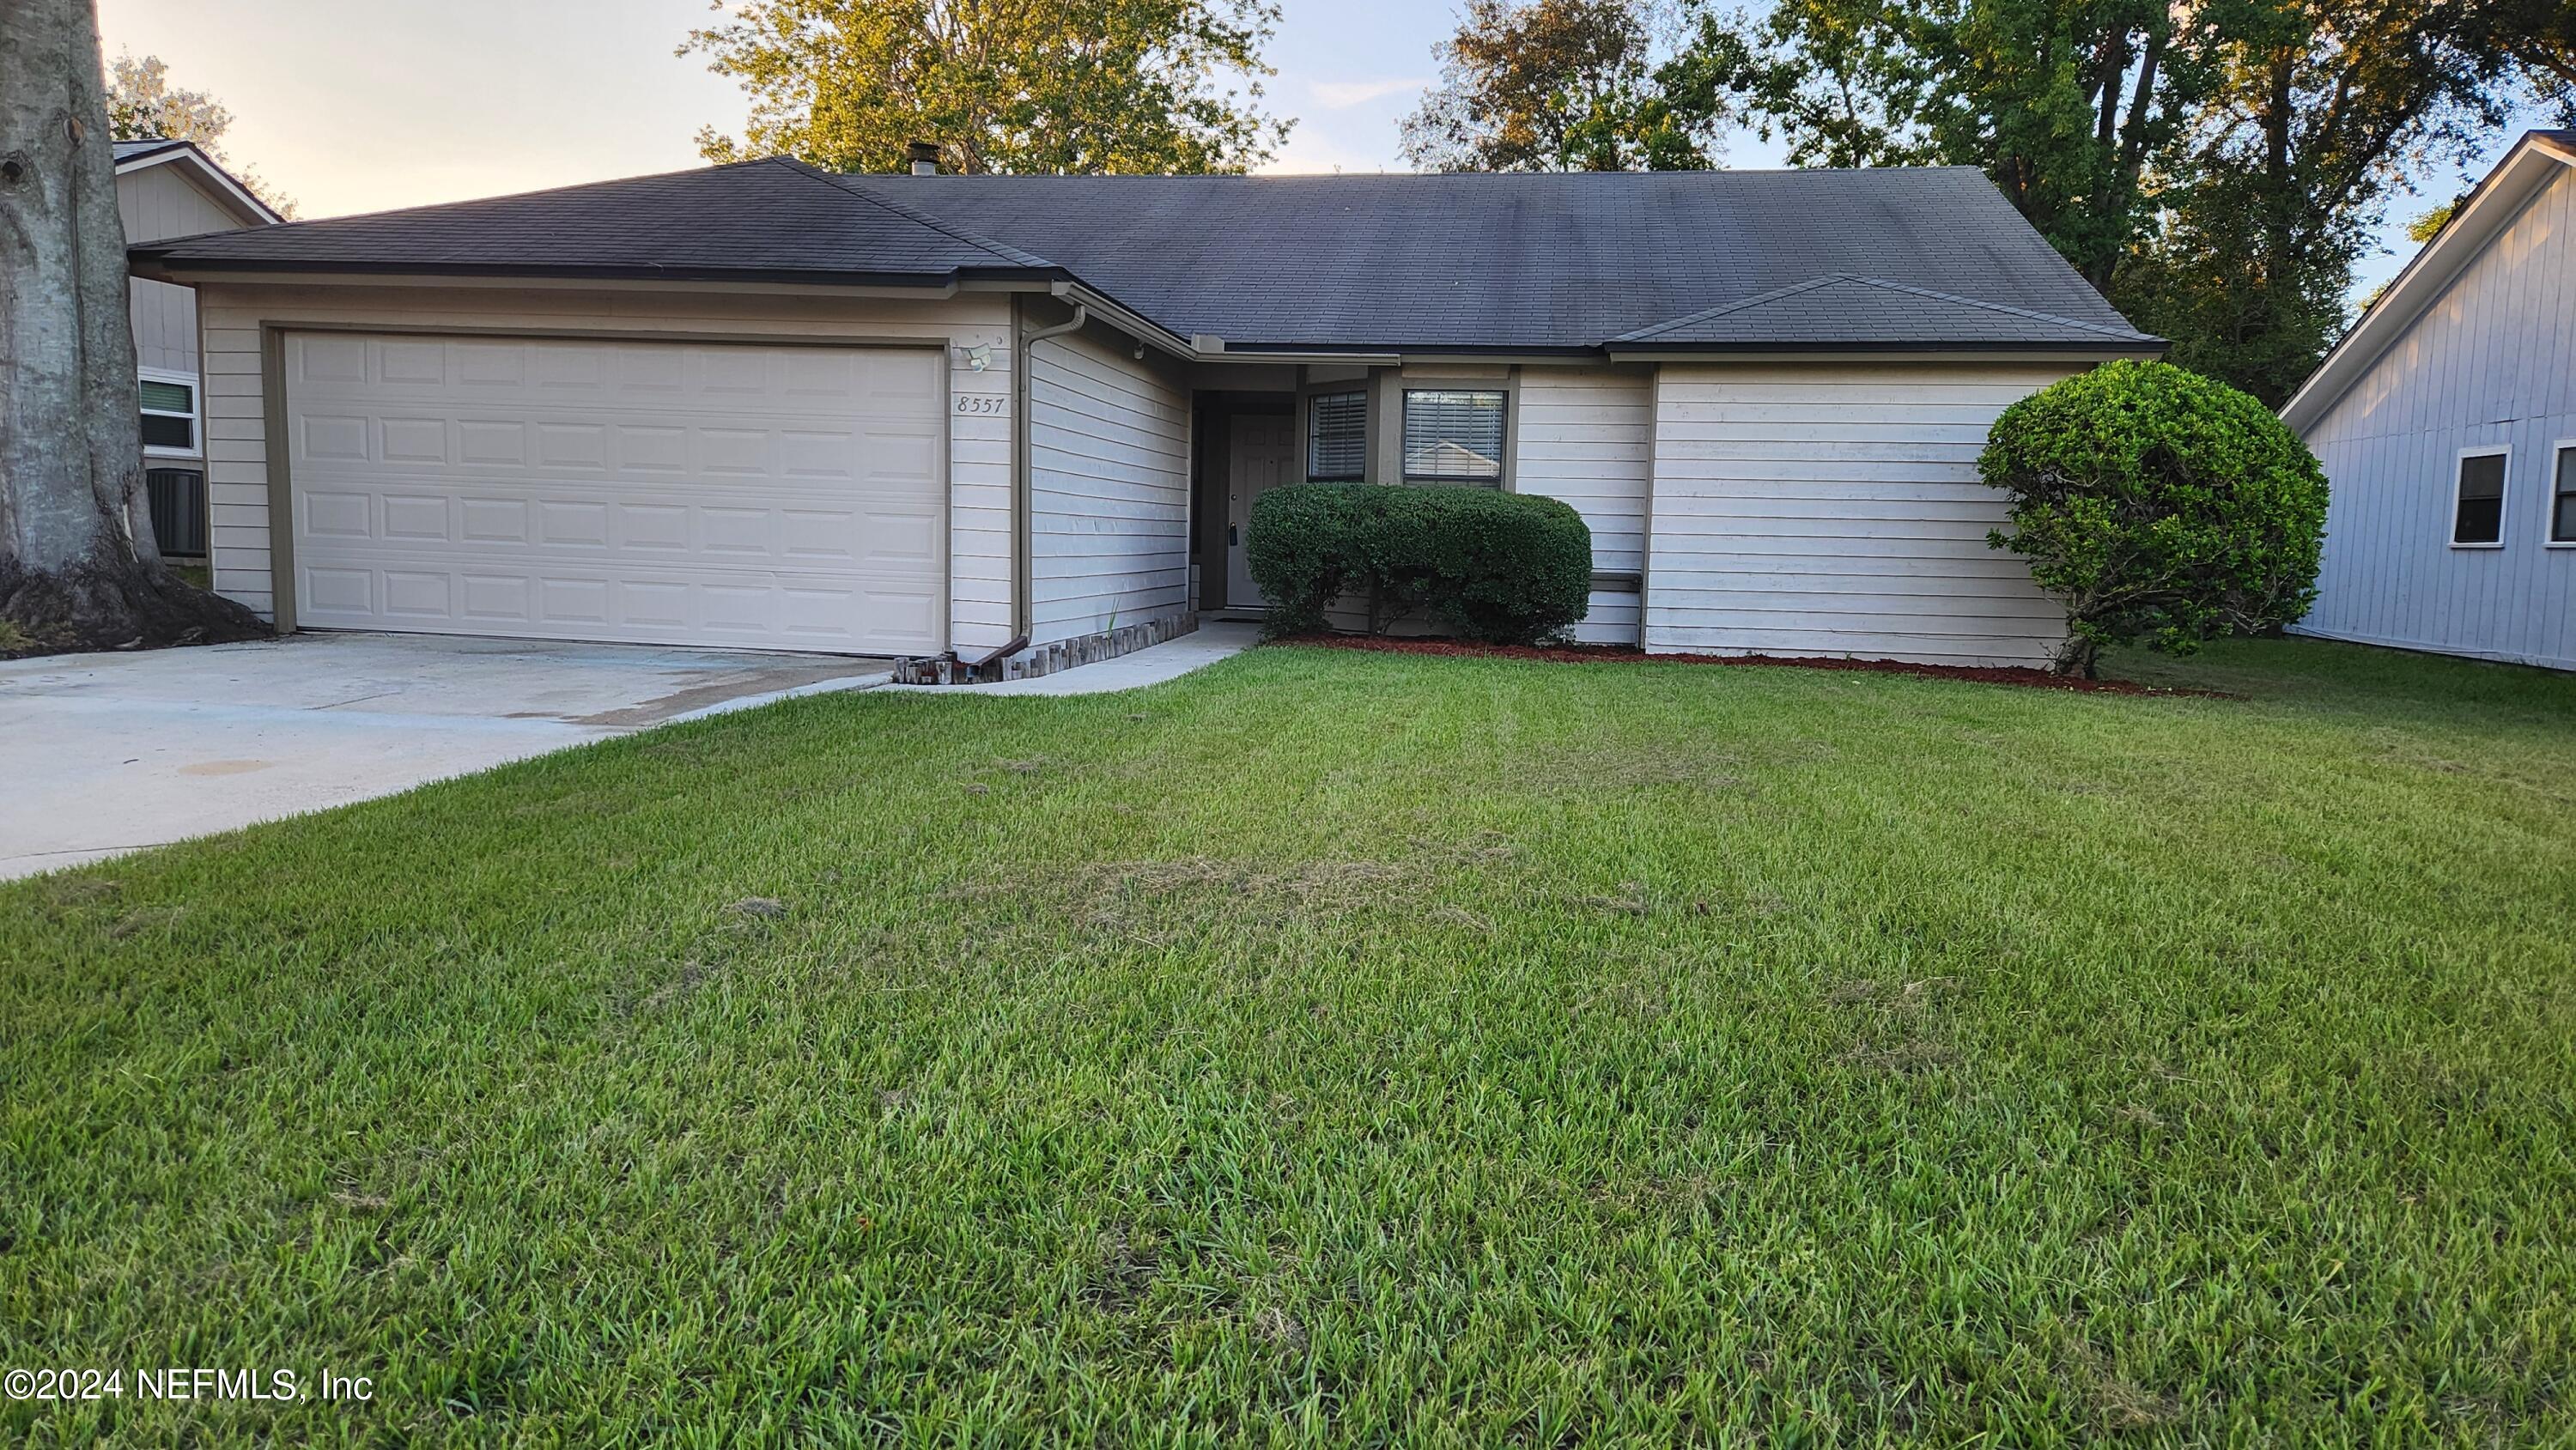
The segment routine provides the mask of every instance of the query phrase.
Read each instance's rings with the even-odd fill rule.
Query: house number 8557
[[[982,415],[1000,415],[1006,411],[1006,397],[1002,395],[958,395],[955,399],[954,411],[959,414]]]

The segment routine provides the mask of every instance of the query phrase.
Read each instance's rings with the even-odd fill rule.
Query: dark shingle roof
[[[143,138],[130,140],[116,140],[112,142],[113,159],[119,163],[189,144],[181,140],[166,138]]]
[[[1592,346],[1629,331],[1838,271],[1880,277],[2130,331],[2121,317],[1971,168],[1882,170],[1297,177],[862,177],[864,186],[1041,253],[1178,333],[1217,333],[1233,347],[1556,348]]]
[[[2151,348],[1974,170],[1963,168],[1621,174],[1278,177],[838,176],[779,159],[507,197],[161,243],[136,249],[138,258],[183,267],[700,277],[749,276],[933,282],[968,275],[1077,278],[1174,333],[1219,335],[1231,351],[1578,351],[1838,275],[1867,280],[1797,304],[1748,309],[1736,324],[1658,336],[1662,348],[1827,340],[1835,304],[1861,305],[1912,343]],[[1790,331],[1766,337],[1764,317]]]
[[[2039,346],[2108,339],[2134,344],[2150,340],[2127,325],[2078,320],[1869,277],[1836,273],[1622,335],[1613,342],[1647,346],[1685,344],[1892,346],[1909,344]]]
[[[840,177],[792,162],[765,160],[479,200],[200,236],[136,247],[136,257],[218,268],[513,275],[598,275],[707,279],[748,276],[846,282],[937,282],[965,273],[1045,270],[1045,261],[981,238],[850,186]]]

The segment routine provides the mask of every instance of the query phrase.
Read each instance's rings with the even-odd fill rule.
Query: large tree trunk
[[[162,563],[153,539],[143,478],[135,354],[128,311],[128,284],[93,0],[0,0],[0,654],[251,638],[269,631],[249,610],[185,585]]]

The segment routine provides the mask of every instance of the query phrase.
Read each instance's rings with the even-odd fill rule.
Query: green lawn
[[[882,695],[813,699],[637,737],[377,803],[0,890],[0,1364],[128,1367],[124,1401],[0,1404],[0,1440],[540,1442],[1627,1443],[2569,1443],[2576,1409],[2576,678],[2306,643],[2250,643],[2116,670],[2247,698],[2113,698],[1810,670],[1497,663],[1265,648],[1151,693],[1053,702]],[[371,1375],[369,1404],[141,1404],[134,1365]]]

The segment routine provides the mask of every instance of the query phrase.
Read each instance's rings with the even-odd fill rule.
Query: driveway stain
[[[765,694],[869,673],[876,660],[838,659],[813,668],[771,667],[724,676],[617,709],[567,718],[567,723],[595,727],[645,727],[695,709],[748,695]]]
[[[177,773],[184,776],[199,777],[211,777],[237,775],[272,768],[274,763],[270,761],[250,759],[235,759],[200,762],[181,767]]]

